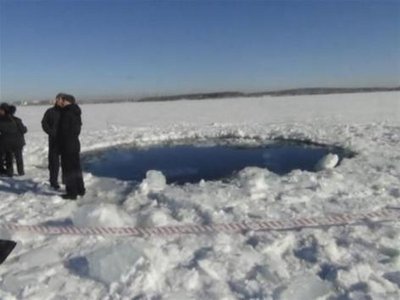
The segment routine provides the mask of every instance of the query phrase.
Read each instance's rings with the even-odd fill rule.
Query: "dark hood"
[[[81,112],[82,114],[80,107],[76,104],[71,104],[63,108],[64,111],[69,111],[79,116],[81,116]]]

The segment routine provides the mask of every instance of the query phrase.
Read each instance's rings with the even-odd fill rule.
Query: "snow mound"
[[[327,169],[332,169],[338,165],[339,159],[338,155],[330,153],[329,153],[321,159],[318,162],[315,167],[315,171],[319,171]]]
[[[98,226],[117,227],[122,227],[127,226],[134,225],[134,219],[125,212],[119,207],[115,205],[111,204],[102,203],[102,204],[89,205],[85,205],[78,208],[74,215],[72,219],[75,226],[84,227],[94,227]]]
[[[148,227],[161,226],[165,226],[175,224],[177,223],[173,218],[169,212],[162,209],[154,208],[150,211],[142,214],[138,220],[139,220],[137,225],[139,226]]]
[[[162,172],[155,170],[148,170],[146,174],[146,178],[142,181],[139,187],[140,191],[145,194],[146,194],[150,192],[158,192],[163,190],[166,186],[166,179]]]

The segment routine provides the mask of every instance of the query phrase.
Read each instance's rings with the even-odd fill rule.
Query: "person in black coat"
[[[62,101],[61,107],[62,105],[57,135],[57,142],[60,148],[61,154],[61,162],[66,188],[66,194],[61,196],[65,199],[75,200],[79,194],[81,196],[85,195],[85,190],[82,173],[80,158],[80,144],[79,137],[82,125],[81,116],[81,110],[75,102],[75,98],[71,95],[64,95],[61,97]]]
[[[7,175],[6,166],[5,155],[6,157],[5,149],[5,145],[3,145],[2,137],[0,131],[0,175],[5,176],[3,175]],[[8,104],[6,103],[2,103],[0,106],[0,122],[2,122],[4,119],[6,112],[7,109],[8,111]]]
[[[13,149],[13,154],[15,158],[16,162],[18,175],[22,176],[23,175],[25,174],[24,170],[23,155],[23,147],[26,145],[24,136],[27,132],[27,128],[23,123],[21,119],[15,116],[16,111],[16,107],[14,105],[10,105],[9,108],[9,114],[16,124],[18,130],[16,135],[15,137],[16,141],[15,145],[17,146]]]
[[[3,153],[5,161],[5,167],[4,174],[10,177],[14,176],[13,175],[13,153],[19,146],[19,142],[16,137],[18,134],[18,128],[16,123],[13,119],[9,112],[9,105],[5,103],[0,105],[0,152]]]
[[[6,164],[5,157],[6,155],[2,140],[1,133],[0,131],[0,175],[6,175],[7,173],[6,168]],[[8,104],[6,103],[2,103],[0,106],[0,121],[2,121],[6,113],[7,110],[8,112]]]
[[[56,97],[55,103],[53,107],[49,108],[45,113],[41,122],[42,128],[48,136],[48,165],[50,180],[50,186],[57,190],[60,188],[58,181],[58,178],[60,166],[60,161],[61,155],[60,148],[57,141],[57,132],[58,130],[61,111],[62,96],[66,94],[59,93]]]

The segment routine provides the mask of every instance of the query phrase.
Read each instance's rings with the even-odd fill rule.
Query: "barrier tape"
[[[154,236],[164,236],[188,234],[202,234],[223,232],[226,233],[239,233],[247,231],[293,230],[295,229],[319,227],[346,225],[369,222],[395,221],[400,219],[400,209],[394,208],[387,208],[372,212],[352,214],[338,214],[321,217],[313,217],[284,220],[266,220],[250,221],[204,225],[189,224],[152,227],[90,227],[60,226],[36,225],[24,225],[12,223],[6,223],[0,224],[0,228],[7,229],[11,231],[26,232],[48,235],[74,235],[127,236],[147,237]]]

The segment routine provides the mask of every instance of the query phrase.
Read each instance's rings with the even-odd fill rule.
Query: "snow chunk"
[[[139,188],[142,193],[146,194],[150,192],[158,192],[163,190],[166,186],[166,179],[162,172],[155,170],[150,170],[146,172],[146,177],[141,183]]]
[[[331,288],[331,284],[329,282],[323,281],[317,277],[313,275],[306,275],[293,279],[288,286],[279,293],[277,299],[284,300],[310,299],[318,299],[329,294]]]
[[[148,227],[161,226],[176,224],[176,222],[170,214],[166,211],[162,209],[153,208],[150,212],[143,213],[138,219],[138,226]]]
[[[396,271],[398,272],[389,272],[384,274],[383,277],[389,281],[395,284],[400,288],[400,271]]]
[[[0,238],[3,239],[7,240],[11,239],[11,235],[9,231],[9,230],[2,228],[0,228]]]
[[[338,155],[336,154],[329,153],[321,159],[318,162],[315,167],[315,171],[319,171],[327,169],[332,169],[338,165],[339,159]]]
[[[174,292],[166,293],[166,295],[164,295],[163,299],[168,300],[191,300],[196,298],[191,297],[187,292],[183,291],[176,291],[178,292]]]
[[[37,249],[31,250],[26,253],[22,255],[18,258],[18,263],[21,268],[28,268],[41,267],[52,264],[57,263],[61,260],[58,254],[53,248],[49,247],[42,247]]]
[[[60,263],[60,257],[58,253],[53,249],[49,247],[42,247],[37,249],[32,249],[18,257],[17,266],[18,266],[15,271],[8,274],[3,278],[3,288],[8,291],[14,293],[18,293],[22,287],[29,287],[37,285],[38,280],[41,279],[31,270],[39,269],[43,269],[48,270],[49,266]],[[45,276],[44,274],[41,274],[41,278]]]
[[[199,267],[200,271],[201,270],[214,280],[217,281],[222,280],[227,277],[227,273],[226,266],[222,262],[210,260],[209,259],[205,259],[203,260],[198,260],[197,263]]]
[[[348,287],[349,287],[356,284],[360,282],[368,282],[370,278],[371,274],[375,273],[374,272],[370,265],[369,265],[365,263],[354,264],[349,270],[339,270],[338,273],[338,277],[337,282],[343,286]]]
[[[248,167],[240,172],[239,177],[240,182],[244,189],[249,195],[251,199],[256,200],[265,198],[268,191],[268,187],[267,182],[268,178],[268,171],[266,170],[254,167]]]
[[[151,212],[147,219],[146,224],[148,226],[162,226],[171,225],[172,223],[176,223],[171,216],[171,215],[164,211],[155,209],[153,212]]]
[[[134,225],[134,219],[121,209],[117,206],[112,204],[97,204],[95,205],[86,205],[79,207],[73,216],[73,221],[74,225],[81,227],[94,227],[98,226],[117,227],[121,227],[125,226]]]
[[[144,262],[144,256],[142,252],[139,248],[128,243],[121,243],[106,247],[100,248],[90,253],[84,257],[76,257],[69,260],[67,267],[76,273],[81,276],[93,278],[94,279],[107,284],[122,280],[132,272],[135,272],[140,264]]]
[[[111,283],[120,279],[121,275],[127,274],[130,270],[134,269],[139,262],[143,260],[143,254],[138,248],[134,247],[129,243],[124,244],[114,245],[110,247],[102,248],[93,252],[87,256],[89,271],[89,276],[106,283]]]

